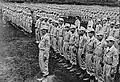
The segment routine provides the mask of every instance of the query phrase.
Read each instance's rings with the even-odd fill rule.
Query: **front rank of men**
[[[98,79],[98,82],[114,82],[114,76],[116,72],[116,68],[118,64],[118,57],[119,59],[118,52],[118,46],[119,40],[118,42],[119,36],[118,32],[119,26],[120,24],[118,20],[114,21],[110,21],[110,20],[109,16],[108,18],[96,19],[95,28],[93,28],[93,25],[94,23],[91,16],[90,15],[90,20],[87,26],[87,30],[85,27],[81,26],[78,27],[78,26],[81,21],[76,20],[75,24],[65,23],[63,18],[53,19],[55,18],[43,17],[39,17],[37,18],[36,27],[37,28],[36,35],[38,36],[36,39],[36,40],[39,45],[39,60],[40,68],[43,74],[43,78],[38,79],[38,80],[42,80],[46,76],[49,74],[48,64],[49,56],[48,58],[49,54],[50,46],[52,46],[54,50],[55,51],[60,53],[66,60],[70,62],[72,66],[66,69],[69,69],[77,65],[79,65],[80,68],[86,71],[87,75],[89,75],[89,77],[94,76],[97,81]],[[38,34],[38,28],[40,32]]]

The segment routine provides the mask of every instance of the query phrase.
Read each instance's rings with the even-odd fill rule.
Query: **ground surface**
[[[24,33],[20,31],[15,28],[11,25],[10,25],[7,23],[4,24],[2,20],[2,19],[1,4],[0,6],[0,82],[7,82],[11,81],[9,80],[5,78],[4,78],[3,74],[5,74],[5,72],[10,68],[6,65],[5,60],[9,57],[16,56],[14,55],[19,53],[18,52],[22,53],[21,52],[25,53],[23,52],[27,53],[27,50],[28,50],[28,53],[30,49],[28,49],[26,49],[30,46],[31,49],[31,47],[34,48],[31,44],[31,42],[34,42],[34,39],[33,38],[29,38],[29,37],[23,34]],[[37,47],[36,44],[35,46]],[[26,47],[27,45],[28,47]]]

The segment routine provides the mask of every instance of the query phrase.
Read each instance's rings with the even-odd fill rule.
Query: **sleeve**
[[[40,49],[45,50],[45,45],[44,47],[45,43],[44,40],[41,40],[38,46],[39,48]]]
[[[45,40],[45,48],[48,52],[50,48],[50,37],[48,35],[47,38]]]
[[[112,67],[116,67],[118,65],[119,59],[118,51],[116,51],[118,50],[114,51],[113,56],[113,60]]]
[[[76,37],[75,47],[79,47],[79,36]]]
[[[35,24],[35,27],[39,27],[38,26],[39,21],[37,20]]]

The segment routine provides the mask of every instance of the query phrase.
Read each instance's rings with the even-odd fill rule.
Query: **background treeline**
[[[97,5],[102,5],[115,6],[120,6],[120,1],[118,0],[4,0],[2,1],[9,2],[18,2],[19,3],[28,2],[39,3],[37,2],[42,3],[49,3],[62,4],[71,4],[82,5],[80,4],[85,5],[94,5],[92,4]]]

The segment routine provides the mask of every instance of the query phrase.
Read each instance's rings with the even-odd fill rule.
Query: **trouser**
[[[87,73],[91,75],[91,76],[94,75],[94,63],[92,59],[93,55],[94,54],[86,54],[86,67]]]
[[[41,71],[43,74],[43,76],[45,76],[49,74],[48,64],[49,60],[49,51],[47,51],[39,50],[39,64]]]
[[[52,39],[51,43],[53,47],[53,48],[56,52],[58,46],[57,45],[57,41],[56,37],[52,36],[51,37],[51,41]]]
[[[72,65],[77,65],[77,61],[75,51],[74,53],[75,47],[73,46],[69,46],[69,56],[68,54],[70,62]]]
[[[97,56],[94,57],[95,61],[95,75],[96,79],[100,82],[103,82],[103,68],[100,63],[101,63],[102,58]]]
[[[63,53],[66,60],[69,60],[68,56],[69,58],[68,53],[69,42],[64,42],[63,45]]]
[[[36,41],[40,41],[40,35],[38,29],[39,28],[35,29],[35,35]]]
[[[103,71],[104,73],[104,82],[114,82],[112,77],[111,76],[111,72],[112,70],[111,65],[105,64],[104,67]]]
[[[82,58],[82,55],[83,49],[80,49],[79,47],[77,57],[78,63],[81,69],[82,67],[83,71],[86,67],[85,66],[85,58]]]
[[[60,53],[63,53],[63,48],[62,50],[63,46],[63,37],[59,37],[58,44]]]

